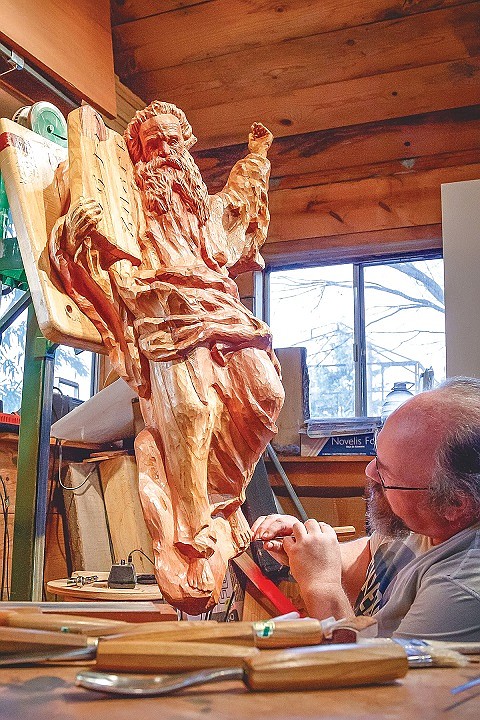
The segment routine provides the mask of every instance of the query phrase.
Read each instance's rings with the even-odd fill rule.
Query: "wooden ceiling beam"
[[[279,190],[270,193],[270,204],[271,220],[267,242],[285,242],[312,237],[334,236],[373,231],[382,231],[396,228],[437,224],[441,222],[440,184],[480,178],[480,163],[458,167],[449,167],[390,176],[295,189]]]
[[[415,14],[424,14],[436,9],[466,4],[475,0],[356,0],[315,0],[281,0],[277,3],[267,3],[262,0],[217,0],[181,8],[175,11],[141,17],[112,28],[117,57],[121,51],[134,52],[137,67],[153,69],[172,66],[240,51],[257,48],[263,45],[288,41],[296,38],[400,18]],[[137,14],[151,12],[151,7],[144,10],[139,2]]]
[[[267,96],[189,111],[188,117],[198,138],[198,149],[230,145],[245,141],[249,126],[256,120],[263,122],[278,137],[378,121],[398,117],[477,104],[480,90],[480,56],[467,60],[444,63],[364,78],[297,90],[286,95]]]
[[[112,25],[114,26],[142,18],[174,11],[184,11],[193,6],[203,4],[207,2],[212,2],[215,0],[160,0],[126,0],[111,0],[111,7]]]
[[[372,258],[441,249],[442,245],[442,232],[440,223],[431,225],[402,227],[384,230],[380,233],[377,231],[293,240],[288,242],[267,242],[261,250],[268,268],[273,268],[337,263],[363,260],[367,257]]]
[[[278,190],[295,189],[314,186],[329,185],[336,183],[356,181],[365,179],[384,178],[422,172],[430,170],[476,164],[480,164],[480,147],[460,152],[450,152],[437,155],[428,155],[404,161],[388,161],[381,163],[361,165],[305,174],[273,179],[270,183],[270,190]]]
[[[156,98],[160,87],[163,99],[175,102],[187,112],[193,108],[207,107],[264,95],[287,94],[299,89],[392,72],[409,68],[468,58],[480,54],[480,3],[475,3],[443,9],[424,14],[300,38],[247,50],[171,67],[152,70],[148,64],[137,74],[126,73],[124,77],[131,87],[149,102]]]
[[[273,186],[281,184],[283,179],[313,173],[328,174],[346,167],[356,176],[354,168],[388,162],[410,162],[427,156],[436,156],[448,151],[453,153],[470,151],[479,147],[480,129],[480,104],[472,107],[430,113],[384,121],[276,138],[269,153],[272,165],[271,182]],[[230,168],[246,153],[246,144],[240,144],[194,152],[194,157],[211,192],[220,189],[225,184]]]

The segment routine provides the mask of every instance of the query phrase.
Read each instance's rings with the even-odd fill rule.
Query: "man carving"
[[[235,165],[222,192],[210,196],[189,150],[196,140],[184,113],[172,104],[156,101],[134,116],[124,134],[140,196],[137,233],[142,259],[137,266],[125,254],[122,260],[108,252],[99,228],[105,208],[93,199],[83,198],[73,204],[52,232],[50,254],[66,291],[98,327],[115,369],[138,393],[146,427],[135,440],[142,506],[154,545],[157,580],[166,597],[177,606],[196,614],[216,603],[229,558],[247,548],[252,534],[239,508],[258,458],[276,431],[275,422],[284,399],[269,329],[242,305],[233,278],[241,272],[264,267],[259,252],[268,228],[267,192],[270,164],[266,156],[273,137],[265,127],[255,122],[249,136],[249,154]]]

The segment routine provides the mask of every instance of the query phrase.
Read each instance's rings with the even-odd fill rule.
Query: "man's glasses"
[[[384,490],[401,490],[414,491],[429,490],[429,487],[414,487],[404,486],[386,485],[380,472],[378,465],[378,458],[379,457],[375,456],[375,469],[378,476],[380,480],[381,485]]]
[[[401,490],[414,491],[429,490],[429,487],[414,487],[404,486],[386,485],[384,481],[378,465],[378,457],[376,453],[377,449],[377,438],[380,431],[379,429],[376,429],[374,435],[375,461],[375,469],[378,476],[383,490]]]

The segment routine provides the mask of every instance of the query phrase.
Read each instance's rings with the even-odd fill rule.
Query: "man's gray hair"
[[[448,419],[448,427],[437,453],[436,464],[432,480],[431,491],[432,502],[437,509],[442,510],[449,506],[456,505],[461,497],[468,497],[477,516],[480,516],[480,380],[475,378],[456,377],[447,380],[434,391],[438,396],[439,407]]]

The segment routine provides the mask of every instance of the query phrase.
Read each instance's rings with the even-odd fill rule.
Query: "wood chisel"
[[[203,683],[227,680],[242,680],[251,691],[302,691],[385,683],[404,677],[408,669],[407,655],[399,645],[382,645],[363,647],[356,645],[341,645],[304,647],[278,651],[272,650],[258,651],[236,665],[232,662],[228,667],[191,673],[184,673],[177,675],[149,677],[128,676],[95,671],[82,671],[77,676],[77,685],[96,691],[131,697],[165,695]]]

